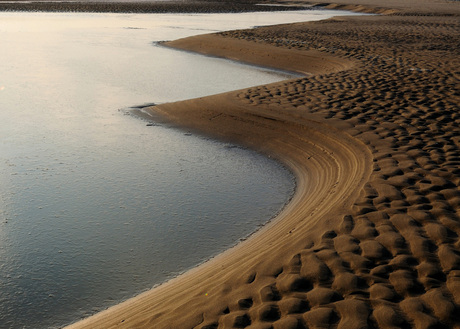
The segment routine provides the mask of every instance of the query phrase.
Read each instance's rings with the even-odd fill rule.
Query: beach
[[[280,161],[293,171],[297,180],[296,192],[291,201],[274,220],[240,244],[203,264],[141,295],[74,324],[68,328],[267,328],[280,329],[319,328],[459,328],[460,286],[460,152],[459,31],[460,3],[453,1],[398,1],[340,0],[326,7],[378,13],[382,15],[340,17],[323,21],[282,25],[199,36],[168,42],[166,46],[302,73],[305,77],[221,94],[145,108],[156,121],[248,147]]]

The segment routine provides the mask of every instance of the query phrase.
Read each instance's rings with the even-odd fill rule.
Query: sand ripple
[[[190,126],[205,133],[239,142],[281,159],[294,170],[299,180],[298,192],[292,202],[278,220],[241,245],[181,278],[88,323],[90,328],[111,326],[169,328],[284,328],[459,328],[460,288],[460,110],[459,73],[460,61],[459,16],[400,14],[391,16],[338,18],[321,22],[297,24],[224,33],[220,37],[224,40],[232,38],[264,46],[269,53],[277,48],[315,51],[346,59],[347,66],[312,76],[196,100],[160,106],[156,110],[182,126]]]

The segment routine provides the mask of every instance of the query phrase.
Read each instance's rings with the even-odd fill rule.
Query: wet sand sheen
[[[276,57],[272,64],[286,69],[283,51],[294,48],[291,54],[306,51],[312,59],[296,71],[317,73],[313,76],[202,98],[152,107],[151,112],[176,125],[193,129],[210,136],[239,143],[279,159],[293,170],[298,180],[298,189],[292,201],[277,219],[251,238],[203,265],[153,290],[72,326],[72,328],[243,328],[364,328],[437,327],[458,328],[460,297],[460,228],[459,224],[460,136],[458,56],[458,6],[425,1],[433,11],[428,15],[420,15],[409,0],[401,5],[392,2],[387,13],[399,12],[403,15],[336,18],[324,22],[295,24],[224,33],[174,42],[169,45],[238,59],[242,45],[247,49],[264,47],[266,53]],[[240,57],[247,61],[252,57],[250,52]],[[260,61],[260,52],[255,51],[254,61]],[[380,11],[373,8],[356,7],[360,9]]]

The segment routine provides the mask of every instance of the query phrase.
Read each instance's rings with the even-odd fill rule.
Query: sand
[[[194,37],[167,43],[171,46],[311,74],[305,77],[213,96],[155,106],[148,109],[157,120],[216,138],[236,142],[280,160],[294,172],[297,178],[297,190],[291,202],[277,218],[249,239],[206,263],[146,293],[75,324],[69,328],[253,328],[292,329],[315,328],[460,328],[460,111],[459,71],[460,63],[460,3],[427,1],[381,2],[366,0],[339,0],[340,4],[357,3],[352,9],[385,13],[381,16],[339,17],[320,22],[300,23]]]

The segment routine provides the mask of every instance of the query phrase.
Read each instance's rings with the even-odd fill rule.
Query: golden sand
[[[370,0],[339,0],[340,5],[354,3],[358,5],[346,9],[385,13],[381,16],[340,17],[318,22],[292,24],[194,37],[169,43],[169,46],[300,72],[310,72],[310,76],[223,94],[153,107],[150,111],[168,122],[217,138],[237,142],[278,159],[290,167],[297,177],[297,191],[292,201],[276,219],[249,239],[212,260],[146,293],[75,324],[70,328],[253,328],[292,329],[315,328],[459,328],[460,286],[460,93],[459,89],[460,45],[460,3],[435,1],[392,1],[376,3]]]

